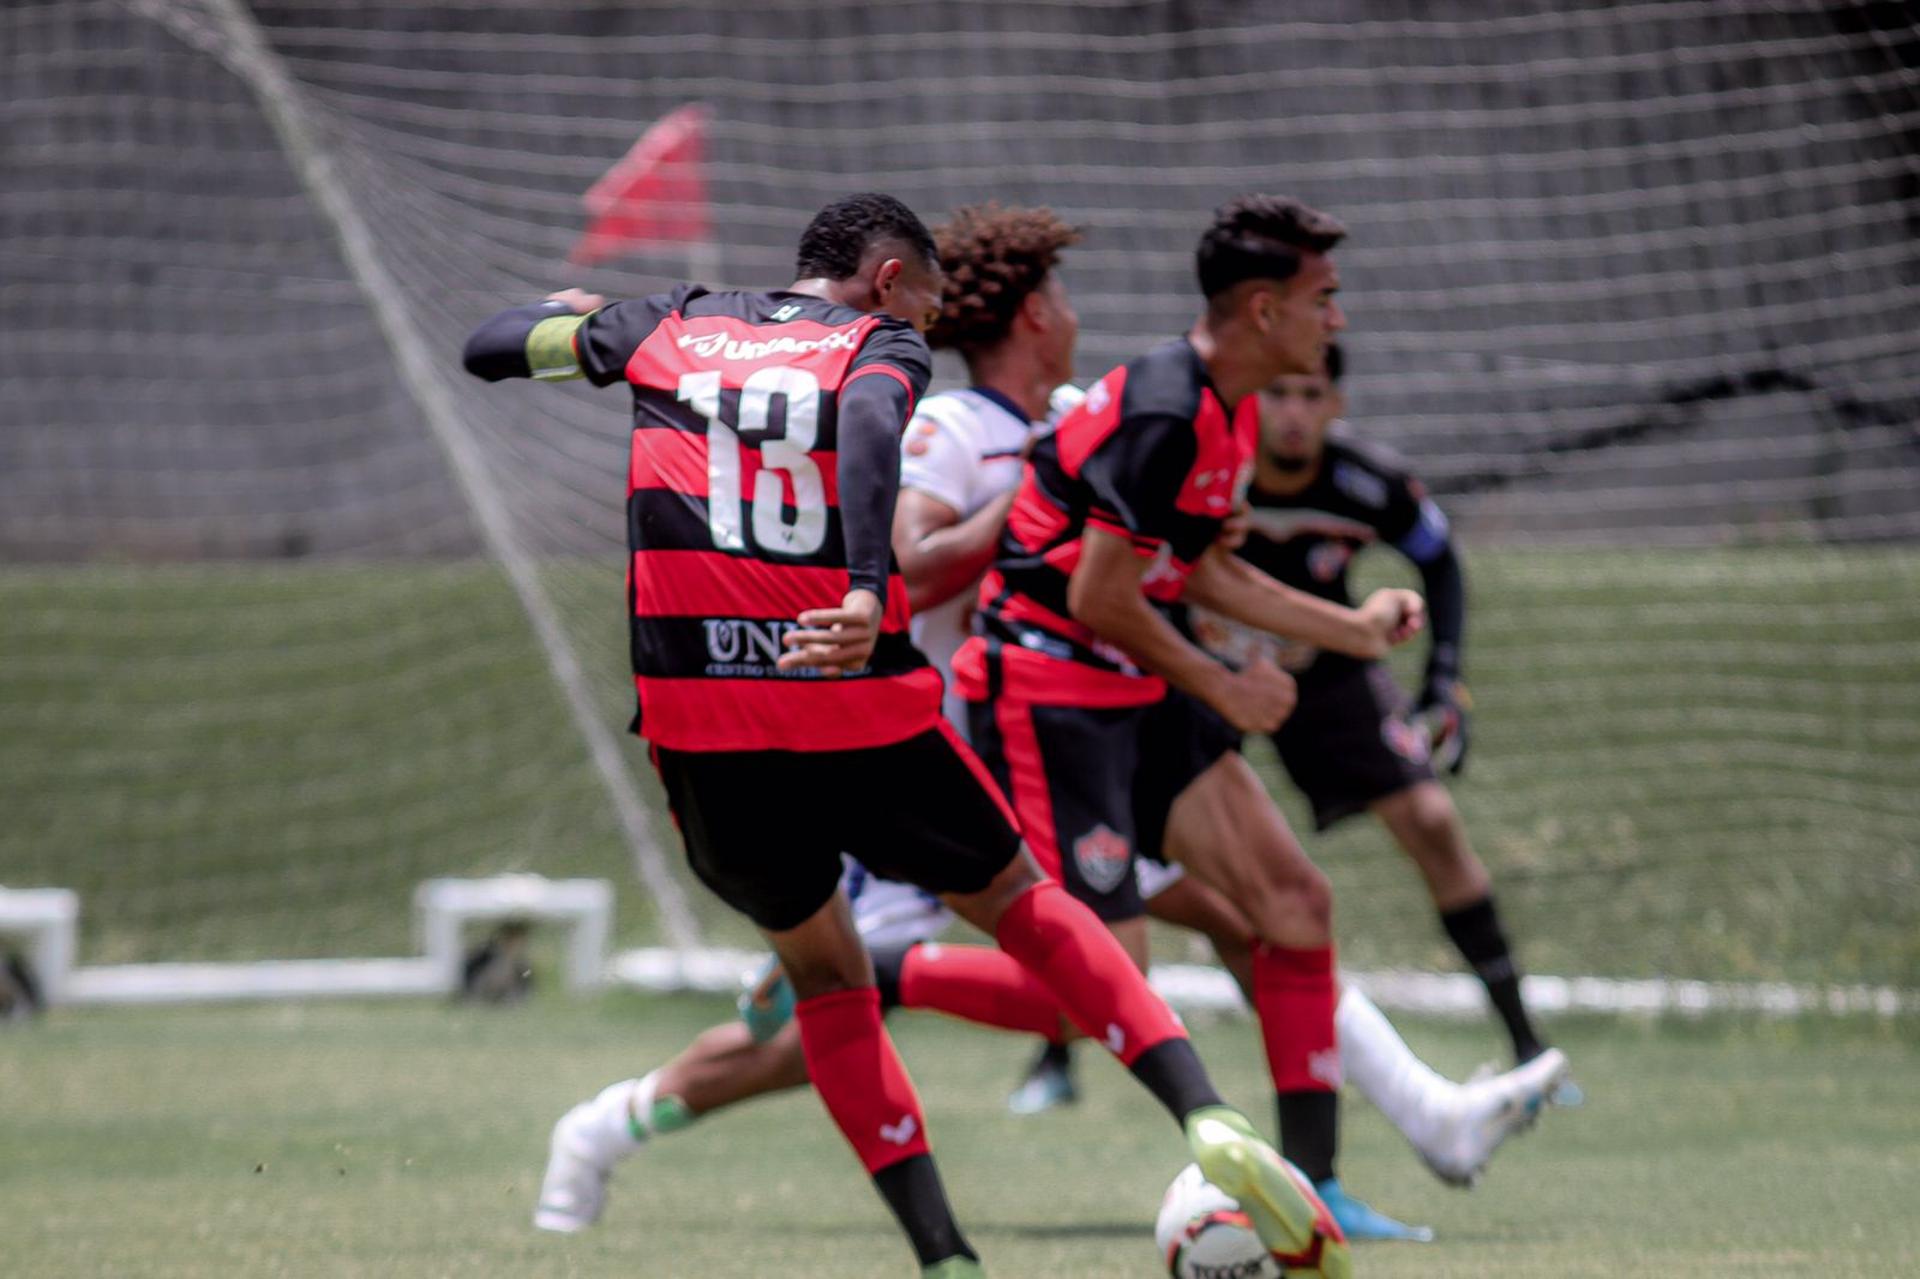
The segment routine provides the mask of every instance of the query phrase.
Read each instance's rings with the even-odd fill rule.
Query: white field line
[[[442,995],[452,992],[446,965],[426,957],[178,964],[140,964],[82,967],[71,970],[61,1003],[74,1005],[124,1005],[316,998]],[[1891,1017],[1920,1014],[1920,992],[1883,987],[1529,975],[1523,984],[1531,1008],[1544,1015],[1583,1013],[1700,1016],[1724,1011],[1786,1016],[1813,1013]],[[613,955],[606,974],[611,983],[654,992],[731,992],[765,959],[762,951],[704,948],[682,951],[662,947],[629,950]],[[1342,974],[1388,1011],[1452,1017],[1485,1016],[1485,995],[1477,980],[1466,974],[1379,969]],[[1225,970],[1201,965],[1156,964],[1149,975],[1155,989],[1180,1011],[1245,1014],[1245,1003]]]
[[[1625,979],[1528,975],[1522,988],[1531,1008],[1543,1014],[1589,1013],[1702,1015],[1715,1012],[1741,1011],[1780,1016],[1814,1012],[1892,1016],[1920,1013],[1920,992],[1881,987],[1715,982],[1665,978]],[[613,956],[609,976],[613,982],[646,990],[719,992],[737,990],[741,977],[765,960],[763,952],[717,949],[678,952],[664,947],[623,951]],[[1380,1006],[1390,1011],[1464,1017],[1486,1015],[1486,994],[1477,979],[1465,973],[1383,970],[1342,973]],[[1150,969],[1151,984],[1175,1007],[1183,1011],[1245,1012],[1245,1003],[1225,970],[1204,965],[1160,964]]]

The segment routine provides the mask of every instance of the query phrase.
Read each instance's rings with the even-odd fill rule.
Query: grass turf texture
[[[413,1002],[60,1012],[38,1027],[0,1030],[7,1274],[179,1278],[238,1275],[797,1276],[850,1279],[913,1273],[905,1245],[811,1094],[764,1100],[654,1144],[622,1169],[604,1225],[578,1238],[539,1236],[528,1224],[549,1125],[565,1107],[613,1079],[655,1064],[728,1009],[721,1001],[624,996],[577,1004],[550,997],[502,1012]],[[1920,1175],[1920,1113],[1910,1095],[1920,1055],[1909,1026],[1863,1021],[1653,1023],[1574,1020],[1554,1026],[1592,1096],[1586,1110],[1554,1113],[1500,1154],[1484,1186],[1468,1195],[1439,1186],[1364,1102],[1348,1101],[1343,1169],[1352,1190],[1441,1232],[1436,1246],[1363,1246],[1359,1274],[1375,1278],[1798,1274],[1886,1276],[1920,1269],[1920,1222],[1910,1210]],[[933,1017],[898,1017],[895,1032],[923,1093],[953,1200],[996,1275],[1116,1278],[1157,1274],[1150,1225],[1160,1192],[1184,1160],[1174,1129],[1110,1061],[1082,1050],[1085,1100],[1075,1109],[1023,1121],[1001,1104],[1030,1046]],[[1248,1022],[1201,1023],[1195,1037],[1228,1095],[1270,1124],[1257,1047]],[[1458,1077],[1494,1045],[1489,1026],[1410,1023],[1413,1044]]]
[[[0,884],[67,884],[83,893],[83,962],[408,953],[409,894],[421,877],[517,870],[606,876],[620,885],[619,934],[629,944],[660,937],[600,788],[511,593],[486,565],[334,565],[0,568],[0,795]],[[1668,552],[1478,550],[1473,556],[1469,673],[1478,705],[1471,765],[1455,792],[1529,967],[1544,972],[1920,983],[1920,553],[1903,549],[1760,548]],[[1306,842],[1335,880],[1345,959],[1353,964],[1454,968],[1417,878],[1374,823],[1359,819]],[[573,564],[548,575],[613,723],[629,715],[617,570]],[[691,894],[714,941],[748,943],[748,932],[697,886]],[[1258,742],[1252,748],[1303,834],[1304,811]],[[650,799],[658,792],[635,744],[628,755]],[[1395,560],[1368,557],[1363,574],[1384,581]],[[1414,672],[1424,643],[1398,664]]]

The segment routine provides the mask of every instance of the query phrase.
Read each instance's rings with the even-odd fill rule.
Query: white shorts
[[[910,884],[875,877],[851,858],[846,858],[842,882],[851,903],[856,929],[869,950],[901,949],[939,936],[956,917],[936,896]]]
[[[842,881],[850,900],[857,932],[870,950],[899,949],[940,936],[954,921],[957,916],[935,896],[915,886],[874,876],[849,856]],[[1185,869],[1176,864],[1166,864],[1142,858],[1136,859],[1135,870],[1140,895],[1149,900],[1185,876]]]

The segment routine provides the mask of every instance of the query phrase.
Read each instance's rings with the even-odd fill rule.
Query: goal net
[[[1920,552],[1920,40],[1903,5],[1724,0],[1522,6],[1180,3],[807,3],[742,9],[642,2],[541,6],[495,0],[15,0],[0,10],[6,181],[0,193],[0,796],[0,884],[79,889],[86,962],[404,953],[409,891],[423,877],[517,870],[616,878],[623,941],[746,943],[745,930],[687,878],[639,746],[619,732],[630,712],[621,608],[623,397],[574,386],[480,387],[458,370],[457,347],[478,318],[568,283],[633,296],[691,275],[739,287],[785,283],[798,230],[822,202],[854,189],[887,189],[932,219],[961,202],[1049,203],[1088,230],[1065,270],[1082,320],[1080,375],[1089,378],[1191,320],[1191,247],[1210,208],[1241,190],[1282,190],[1339,215],[1354,425],[1408,454],[1462,531],[1474,592],[1467,670],[1479,701],[1473,757],[1456,794],[1534,971],[1920,984]],[[585,191],[649,124],[693,102],[706,105],[710,244],[648,246],[590,270],[568,267]],[[1413,872],[1376,827],[1351,823],[1308,843],[1334,877],[1349,961],[1417,969],[1453,966]]]

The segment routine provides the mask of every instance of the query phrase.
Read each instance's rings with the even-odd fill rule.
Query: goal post
[[[22,0],[0,7],[8,179],[0,194],[0,832],[0,883],[75,889],[86,964],[344,960],[411,953],[404,902],[421,880],[519,873],[619,879],[615,948],[751,947],[753,934],[693,883],[636,740],[622,614],[624,403],[580,385],[481,387],[459,369],[459,343],[480,317],[571,284],[619,297],[654,293],[692,271],[716,286],[779,287],[810,213],[850,190],[888,189],[931,219],[973,200],[1050,204],[1087,232],[1063,270],[1081,320],[1080,381],[1187,327],[1196,304],[1190,254],[1209,210],[1241,190],[1282,190],[1339,216],[1352,426],[1406,455],[1454,520],[1470,576],[1474,754],[1454,791],[1530,971],[1612,979],[1920,988],[1915,882],[1920,835],[1920,550],[1920,262],[1912,210],[1920,169],[1920,39],[1897,5],[1726,0],[1568,4],[1512,14],[1317,0],[1287,6],[814,0],[754,14],[651,0],[587,9],[492,0]],[[580,198],[652,123],[700,101],[711,246],[651,245],[589,268],[566,263],[585,223]],[[1455,966],[1405,859],[1363,822],[1316,834],[1261,745],[1250,750],[1336,887],[1343,955],[1361,971],[1443,972]]]

